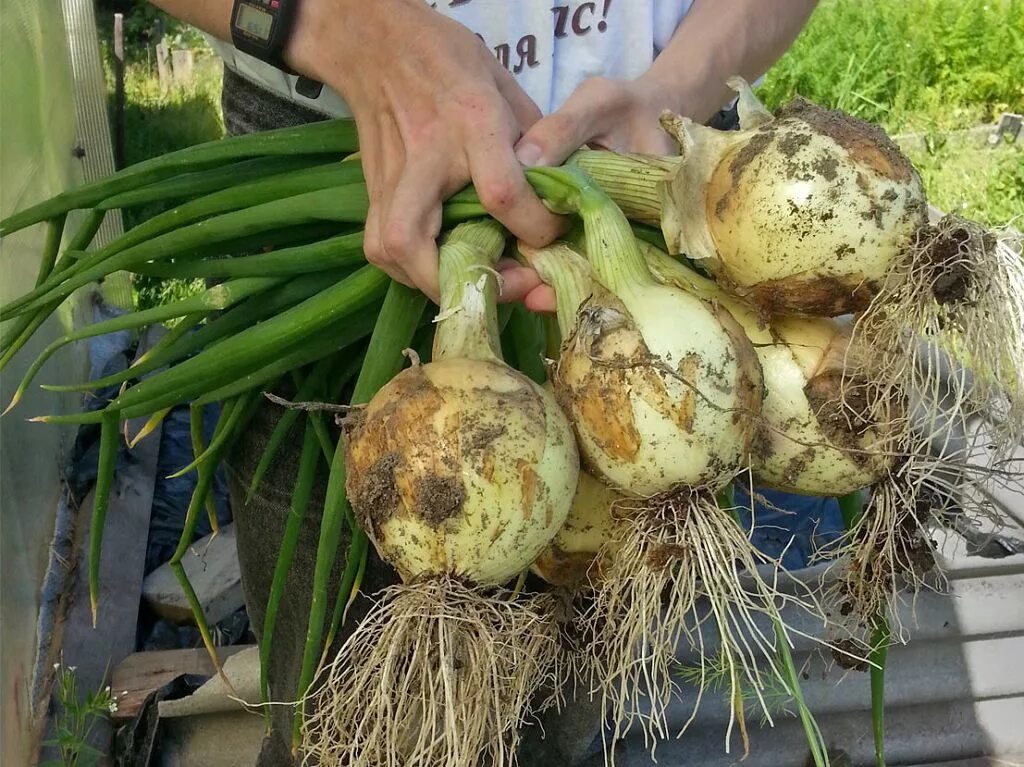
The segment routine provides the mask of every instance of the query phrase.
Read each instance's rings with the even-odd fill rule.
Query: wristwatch
[[[231,17],[231,35],[235,48],[273,66],[290,75],[298,75],[283,61],[283,52],[292,33],[299,0],[234,0]],[[299,76],[296,85],[296,91],[307,98],[314,99],[320,95],[322,84],[304,76]]]

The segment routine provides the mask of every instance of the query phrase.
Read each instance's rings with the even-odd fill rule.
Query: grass
[[[178,149],[219,138],[225,134],[220,102],[222,64],[207,46],[194,44],[194,68],[191,83],[161,89],[154,58],[144,46],[128,46],[125,73],[124,150],[125,164],[129,165]],[[133,283],[137,308],[144,309],[172,302],[196,294],[206,286],[203,280],[185,280],[135,276]],[[150,205],[123,211],[124,228],[129,229],[162,211],[167,206]],[[104,56],[111,121],[112,125],[115,83],[108,41],[104,41],[108,54]]]
[[[770,107],[778,106],[796,94],[880,124],[892,132],[919,130],[951,130],[990,121],[1004,110],[1020,111],[1024,97],[1024,0],[823,0],[791,50],[770,70],[760,94]]]
[[[97,690],[79,690],[74,666],[65,667],[61,661],[55,665],[56,677],[54,688],[59,705],[54,716],[55,733],[52,740],[47,741],[46,745],[54,747],[59,754],[59,758],[44,763],[43,767],[87,767],[100,764],[105,755],[91,744],[90,739],[96,725],[116,711],[117,707],[111,695],[110,686],[102,682]]]
[[[994,227],[1024,218],[1024,139],[994,149],[949,137],[950,133],[994,121],[1003,111],[1024,112],[1024,0],[823,0],[793,47],[769,72],[759,94],[769,107],[777,107],[797,94],[828,107],[838,108],[881,125],[892,135],[923,134],[923,141],[902,142],[910,157],[921,172],[930,201],[944,211],[955,212]]]

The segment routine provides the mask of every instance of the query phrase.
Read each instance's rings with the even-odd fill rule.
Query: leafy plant
[[[53,665],[56,672],[55,691],[59,707],[54,718],[55,737],[45,743],[58,749],[61,758],[44,763],[44,767],[87,767],[98,763],[103,753],[90,744],[90,737],[97,724],[118,710],[109,686],[102,682],[97,690],[90,691],[81,697],[77,681],[75,666],[64,666],[62,661]]]

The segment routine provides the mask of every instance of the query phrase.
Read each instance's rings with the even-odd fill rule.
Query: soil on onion
[[[773,141],[775,137],[774,133],[769,130],[762,129],[751,137],[749,141],[737,152],[730,162],[729,169],[732,182],[727,192],[717,202],[715,206],[715,216],[722,220],[731,198],[736,189],[740,188],[741,179],[746,169]]]
[[[910,182],[915,172],[909,160],[881,127],[849,115],[841,111],[823,108],[802,98],[798,97],[777,112],[777,120],[792,118],[805,122],[817,132],[827,136],[846,150],[854,162],[870,168],[884,177],[902,183]]]
[[[864,648],[855,641],[850,639],[839,639],[831,642],[831,654],[833,659],[838,666],[846,670],[865,672],[869,670],[869,664],[862,656],[866,654]]]
[[[466,497],[465,490],[461,482],[450,476],[445,477],[432,475],[426,475],[417,481],[415,490],[416,516],[437,528],[447,520],[460,515]]]
[[[354,502],[353,505],[363,526],[378,535],[380,526],[392,517],[398,506],[400,497],[395,480],[395,471],[401,462],[400,456],[394,451],[383,456],[358,478],[351,475],[354,487],[350,488]]]
[[[939,305],[960,304],[966,300],[970,291],[974,276],[963,254],[971,248],[972,232],[965,226],[945,227],[941,229],[929,226],[919,231],[917,248],[923,250],[935,270],[932,292]],[[995,247],[995,242],[990,233],[985,232],[982,236],[981,248],[988,249]]]

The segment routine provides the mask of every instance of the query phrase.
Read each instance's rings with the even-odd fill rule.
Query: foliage
[[[1024,98],[1024,0],[824,0],[792,48],[771,70],[759,95],[773,108],[797,94],[824,105],[839,108],[895,131],[921,128],[923,122],[937,120],[940,128],[963,127],[990,121],[1003,110],[1020,111]]]
[[[55,691],[60,706],[54,718],[55,737],[45,743],[57,748],[61,758],[45,763],[44,767],[85,767],[99,763],[103,754],[89,743],[91,733],[100,720],[105,719],[118,709],[111,695],[110,687],[101,682],[100,688],[86,693],[83,700],[80,696],[74,666],[64,666],[62,662],[53,665],[56,672]]]
[[[1024,134],[1016,144],[992,149],[986,146],[970,146],[960,142],[929,142],[924,150],[910,150],[908,154],[920,172],[931,203],[945,212],[955,213],[996,228],[1009,223],[1019,229],[1024,228]]]
[[[146,0],[97,0],[96,9],[98,23],[105,37],[110,38],[113,24],[113,15],[118,12],[124,14],[124,39],[127,55],[157,44],[161,28],[172,47],[182,48],[186,47],[198,51],[208,51],[209,47],[201,34],[192,27],[163,12]]]

